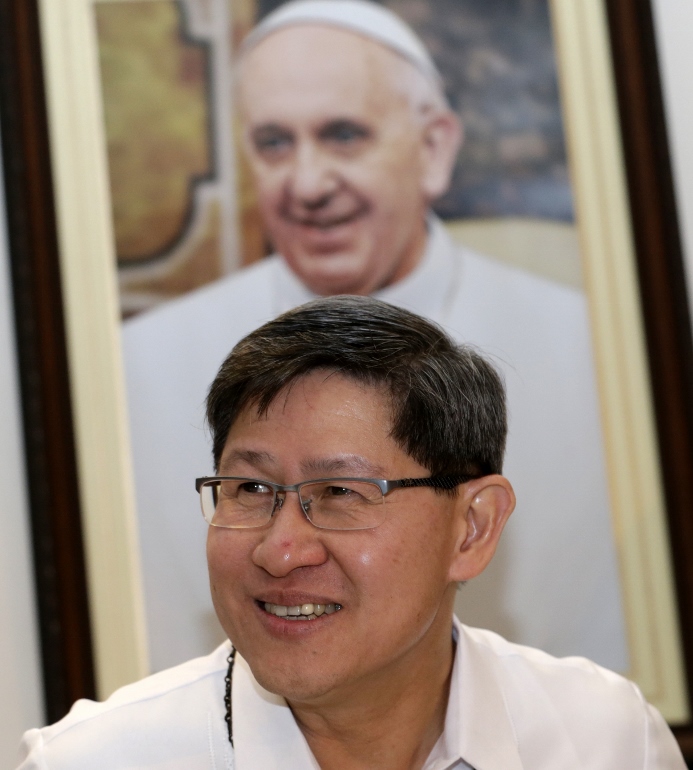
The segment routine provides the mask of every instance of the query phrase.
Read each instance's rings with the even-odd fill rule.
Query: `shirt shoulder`
[[[461,244],[454,244],[453,248],[462,265],[461,286],[467,283],[472,285],[475,289],[486,286],[494,292],[525,297],[536,297],[539,292],[542,298],[550,303],[551,300],[584,303],[586,296],[584,290],[540,274],[526,270],[519,266],[511,264],[475,251]]]
[[[464,247],[454,245],[457,273],[443,325],[454,338],[471,342],[506,364],[505,370],[521,372],[523,380],[532,375],[534,384],[552,389],[557,382],[578,372],[582,383],[592,372],[592,351],[591,328],[587,298],[583,291],[474,252]],[[564,370],[560,376],[558,366]]]
[[[622,676],[581,657],[556,658],[540,650],[512,643],[490,631],[463,627],[468,643],[485,659],[502,691],[503,699],[515,731],[520,753],[529,766],[541,766],[535,758],[553,745],[565,752],[569,746],[579,766],[593,770],[607,770],[616,766],[647,770],[686,770],[677,742],[658,711],[647,702],[636,685]]]
[[[482,255],[486,263],[500,272],[512,273],[571,290],[582,291],[584,282],[578,234],[574,223],[504,217],[499,219],[453,220],[443,223],[449,242],[461,250]]]
[[[244,317],[258,318],[262,321],[271,318],[273,276],[281,261],[281,257],[274,255],[213,282],[126,320],[122,326],[125,338],[142,333],[151,327],[157,328],[163,325],[184,326],[197,319],[203,329],[208,321],[221,322],[225,320],[242,321]]]
[[[238,341],[273,317],[273,290],[280,257],[271,257],[190,293],[126,320],[122,326],[122,343],[129,399],[136,408],[141,404],[145,413],[155,401],[150,394],[153,389],[155,398],[162,384],[175,380],[187,384],[195,407],[223,361]],[[175,398],[182,398],[186,388],[180,387],[168,392]]]
[[[132,767],[165,770],[209,768],[215,744],[220,752],[227,750],[223,713],[224,675],[229,648],[227,642],[208,656],[192,660],[119,689],[103,702],[79,699],[65,717],[55,724],[25,732],[20,748],[20,770],[85,770]]]

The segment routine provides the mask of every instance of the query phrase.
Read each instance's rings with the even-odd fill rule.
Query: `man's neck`
[[[426,251],[428,239],[428,230],[424,219],[423,227],[417,229],[416,236],[403,250],[401,257],[396,263],[394,271],[383,280],[379,286],[375,287],[374,291],[379,291],[390,286],[397,284],[409,276],[420,264],[424,257]]]
[[[417,656],[406,655],[385,675],[358,687],[353,696],[313,707],[302,704],[290,704],[296,721],[322,770],[410,770],[420,770],[444,729],[454,654],[454,644],[448,636]]]

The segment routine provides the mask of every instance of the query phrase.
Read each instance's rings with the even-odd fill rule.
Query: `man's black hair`
[[[324,369],[383,390],[391,398],[391,436],[404,451],[434,475],[481,474],[501,473],[507,430],[504,384],[495,368],[471,346],[455,344],[441,328],[419,316],[370,297],[338,296],[317,299],[290,311],[250,333],[236,345],[219,370],[207,397],[207,418],[213,440],[213,458],[217,469],[230,428],[244,408],[253,407],[262,415],[281,392],[314,370]]]

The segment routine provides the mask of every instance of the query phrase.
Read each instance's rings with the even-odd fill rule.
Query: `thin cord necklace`
[[[230,744],[233,748],[232,708],[231,701],[231,688],[232,676],[235,659],[236,650],[233,647],[227,659],[228,669],[225,678],[225,695],[224,700],[226,712],[225,715],[225,720],[227,724],[228,736]]]
[[[227,724],[228,737],[231,745],[233,747],[232,707],[231,698],[231,694],[232,678],[235,659],[236,650],[232,647],[231,651],[227,659],[228,667],[225,679],[225,694],[224,698],[225,710],[225,720]],[[341,610],[341,605],[335,604],[336,611]]]

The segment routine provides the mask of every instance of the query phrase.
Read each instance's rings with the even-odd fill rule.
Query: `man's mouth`
[[[322,604],[314,603],[306,603],[301,605],[289,606],[273,604],[268,602],[259,602],[260,606],[267,612],[281,618],[291,621],[304,621],[315,620],[324,615],[330,615],[342,609],[342,605],[335,603]]]
[[[363,212],[356,211],[342,216],[325,218],[319,217],[286,217],[293,223],[303,227],[312,228],[322,231],[326,231],[352,222],[359,218]]]
[[[282,212],[284,219],[293,224],[322,231],[326,231],[344,225],[352,223],[370,212],[370,208],[367,203],[361,202],[348,207],[330,207],[330,209],[317,210],[313,212],[295,208],[289,205],[283,207]]]

